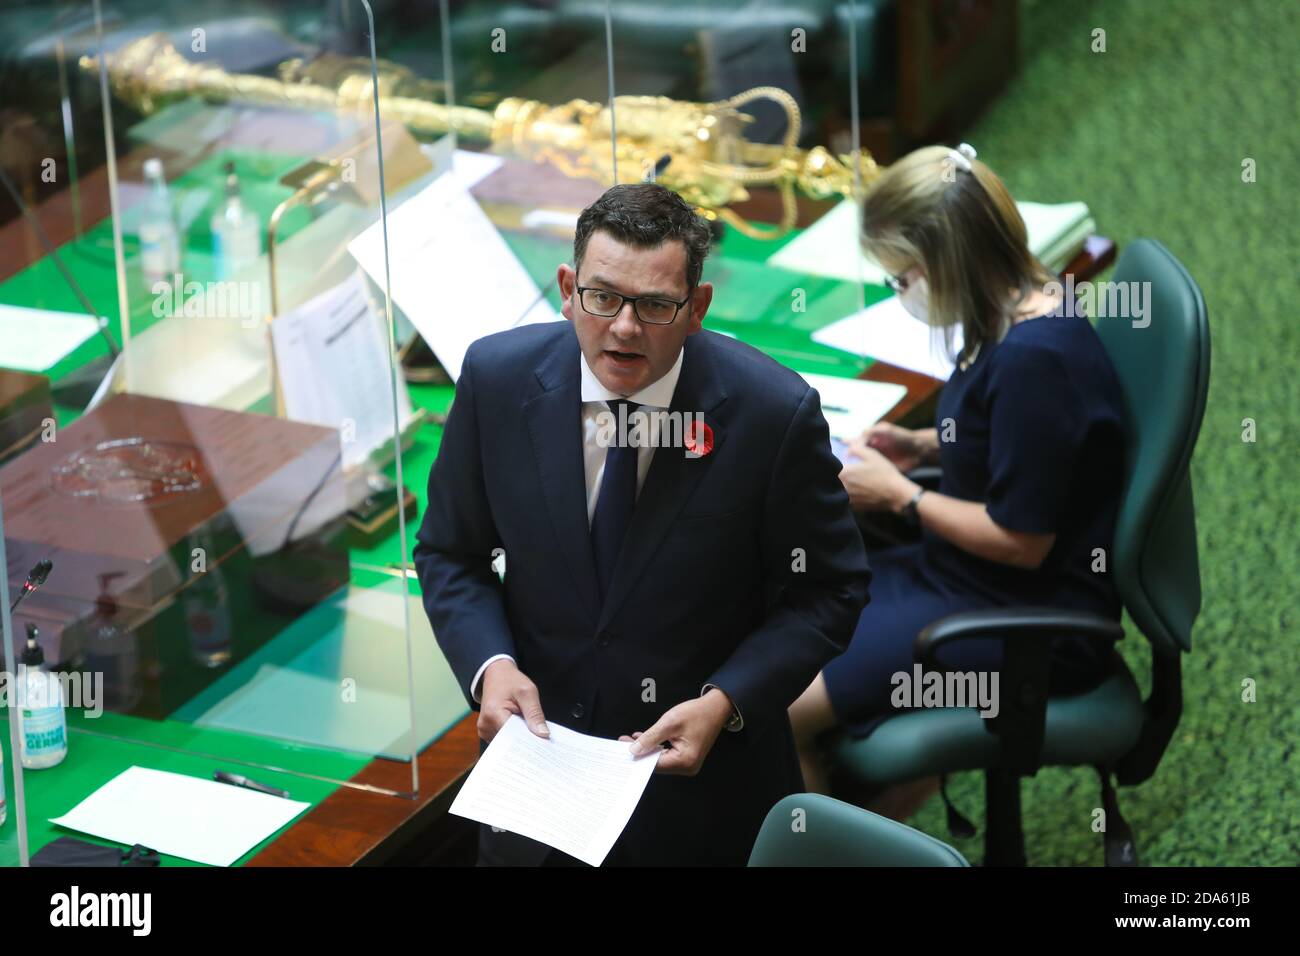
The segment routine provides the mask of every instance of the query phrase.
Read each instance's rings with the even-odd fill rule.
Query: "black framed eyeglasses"
[[[582,306],[590,314],[602,317],[613,317],[618,315],[626,302],[632,302],[635,316],[643,323],[657,325],[667,325],[673,322],[682,306],[691,300],[690,294],[681,302],[658,296],[626,296],[595,287],[577,287]]]

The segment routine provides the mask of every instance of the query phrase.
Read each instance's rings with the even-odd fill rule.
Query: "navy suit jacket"
[[[699,696],[706,682],[724,689],[743,716],[743,729],[722,732],[696,777],[656,774],[607,862],[630,864],[744,864],[767,810],[803,785],[786,710],[829,660],[848,647],[871,577],[816,393],[801,377],[742,343],[705,330],[688,338],[671,411],[702,414],[714,437],[711,452],[693,459],[682,448],[658,447],[645,478],[606,599],[600,603],[587,514],[581,431],[580,347],[570,322],[529,325],[483,338],[468,350],[428,487],[428,502],[413,555],[433,633],[474,709],[469,683],[487,657],[508,653],[538,688],[545,718],[584,733],[610,738],[649,728],[669,707]],[[505,552],[504,582],[490,566],[495,548]]]

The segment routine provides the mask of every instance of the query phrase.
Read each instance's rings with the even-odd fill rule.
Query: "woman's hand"
[[[860,459],[866,459],[865,449],[874,449],[895,465],[899,471],[906,472],[927,462],[932,456],[932,446],[937,444],[933,429],[919,430],[906,429],[888,422],[880,422],[863,432],[862,436],[849,443],[850,452]]]
[[[859,444],[855,452],[861,460],[845,465],[839,476],[849,495],[851,506],[854,510],[877,511],[898,511],[910,500],[919,486],[905,477],[895,464],[874,448]]]

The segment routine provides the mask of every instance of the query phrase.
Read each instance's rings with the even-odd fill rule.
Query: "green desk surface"
[[[157,721],[107,713],[92,723],[96,734],[114,734],[124,739],[109,739],[80,731],[76,714],[70,716],[70,754],[59,767],[24,773],[30,853],[64,833],[49,823],[119,772],[134,764],[210,778],[218,763],[199,752],[345,780],[364,768],[371,758],[167,720]],[[787,272],[766,265],[766,259],[798,233],[776,242],[749,239],[732,230],[706,263],[705,278],[717,287],[705,326],[739,337],[796,370],[852,377],[871,364],[810,341],[811,332],[858,309],[858,288],[854,284]],[[290,191],[276,181],[306,157],[231,151],[212,155],[177,179],[176,187],[192,220],[184,260],[186,279],[211,279],[208,221],[219,200],[222,164],[233,158],[243,183],[245,199],[263,221]],[[109,317],[114,336],[121,342],[111,224],[105,220],[59,250],[62,259],[100,313]],[[0,284],[0,303],[79,313],[79,303],[50,260],[44,257]],[[571,243],[531,233],[504,232],[505,239],[540,287],[551,281],[558,263],[571,258]],[[440,428],[427,426],[402,457],[403,480],[424,509],[426,479],[438,448]],[[409,561],[415,527],[408,522],[405,546],[396,532],[350,554],[354,565],[401,565]],[[134,330],[162,320],[151,315],[152,297],[140,277],[134,236],[123,234]],[[247,769],[248,775],[284,789],[315,806],[337,787],[333,784],[260,769]],[[48,372],[54,381],[108,351],[96,335]],[[453,394],[453,387],[411,385],[412,404],[436,413],[446,412]],[[16,862],[16,823],[11,792],[9,818],[0,830],[0,865]],[[285,219],[285,238],[309,220],[301,209]],[[13,774],[6,718],[2,717],[7,779]],[[55,405],[60,427],[76,419],[78,410]],[[804,310],[792,309],[795,289],[802,289]],[[887,290],[866,288],[868,302],[884,296]],[[187,861],[167,857],[165,865],[189,865]],[[551,290],[552,304],[559,309],[559,291]],[[241,770],[234,763],[219,769]]]
[[[63,763],[48,769],[23,771],[29,854],[62,835],[107,845],[112,843],[51,825],[48,819],[66,813],[90,793],[132,765],[209,778],[219,769],[241,774],[288,791],[293,799],[317,804],[337,788],[335,784],[243,765],[252,762],[341,779],[349,778],[364,768],[370,758],[283,743],[253,736],[199,728],[176,721],[152,721],[105,713],[93,722],[94,735],[80,731],[88,722],[76,712],[69,712],[69,752]],[[17,823],[12,791],[9,793],[9,818],[0,829],[0,865],[17,863],[16,834]],[[12,789],[12,761],[8,715],[0,716],[7,789]],[[177,857],[163,856],[163,865],[199,865]],[[240,858],[243,864],[275,838],[275,834]],[[115,735],[128,739],[113,739],[102,735]]]

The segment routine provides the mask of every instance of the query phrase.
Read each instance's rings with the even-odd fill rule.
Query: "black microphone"
[[[52,561],[47,558],[38,562],[28,574],[27,579],[22,587],[18,596],[11,606],[11,613],[15,610],[19,603],[29,594],[36,590],[45,583],[52,569]]]

